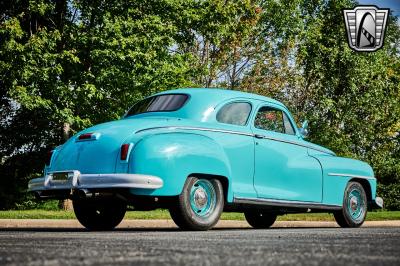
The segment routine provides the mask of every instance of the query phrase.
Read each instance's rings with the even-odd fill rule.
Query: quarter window
[[[295,134],[294,130],[289,119],[285,113],[280,110],[269,107],[263,107],[259,109],[259,110],[256,116],[254,124],[256,128],[282,133],[293,135]]]
[[[251,111],[251,106],[249,103],[245,102],[235,102],[233,103],[229,103],[222,107],[217,114],[216,118],[218,122],[236,125],[240,125],[242,126],[246,124],[250,113]]]

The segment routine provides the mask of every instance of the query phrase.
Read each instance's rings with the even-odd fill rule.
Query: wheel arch
[[[228,177],[222,175],[218,175],[201,173],[190,173],[187,178],[191,177],[195,177],[207,179],[216,179],[220,181],[222,185],[224,194],[224,199],[226,203],[228,201],[229,193],[230,186]]]
[[[373,200],[372,196],[372,192],[370,182],[369,184],[368,180],[360,178],[353,178],[348,181],[350,182],[356,182],[361,184],[366,194],[367,200],[369,202],[371,202]]]

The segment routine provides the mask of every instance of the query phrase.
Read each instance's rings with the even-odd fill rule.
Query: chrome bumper
[[[376,197],[374,202],[375,208],[383,208],[384,204],[384,202],[382,198],[380,197]]]
[[[116,173],[108,174],[82,174],[76,170],[71,170],[69,171],[64,171],[48,173],[45,177],[37,178],[30,180],[28,186],[28,191],[32,192],[39,191],[61,190],[80,189],[116,188],[132,188],[153,189],[157,189],[163,187],[163,180],[160,178],[155,176],[139,174]],[[55,180],[54,175],[63,173],[69,176],[64,180]]]

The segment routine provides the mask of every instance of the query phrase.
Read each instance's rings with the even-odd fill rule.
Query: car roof
[[[211,99],[217,97],[222,102],[230,99],[239,98],[246,98],[256,100],[264,101],[278,105],[286,108],[285,105],[278,101],[271,98],[251,93],[233,90],[218,88],[180,88],[178,89],[168,90],[155,94],[158,95],[176,93],[187,94],[199,97],[199,96],[204,99]]]

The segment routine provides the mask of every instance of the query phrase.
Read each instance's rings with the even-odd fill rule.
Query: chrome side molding
[[[329,152],[307,144],[307,143],[296,142],[296,141],[285,140],[278,138],[271,137],[259,134],[256,134],[238,131],[210,128],[199,127],[179,126],[161,126],[159,127],[154,127],[142,129],[135,132],[135,134],[141,133],[142,132],[160,129],[175,130],[179,129],[182,130],[195,130],[204,131],[215,132],[231,134],[241,135],[245,136],[254,137],[260,139],[268,139],[268,140],[291,144],[304,147],[307,148],[321,152],[335,156],[337,155],[333,152]]]
[[[358,175],[351,174],[341,173],[328,173],[329,176],[335,176],[350,177],[354,178],[369,179],[376,179],[375,177]]]
[[[314,202],[293,201],[283,200],[272,199],[254,198],[249,198],[235,197],[233,201],[233,202],[238,204],[255,205],[259,205],[275,207],[282,207],[301,208],[314,209],[335,210],[339,210],[343,208],[341,207],[343,206],[326,204]]]

